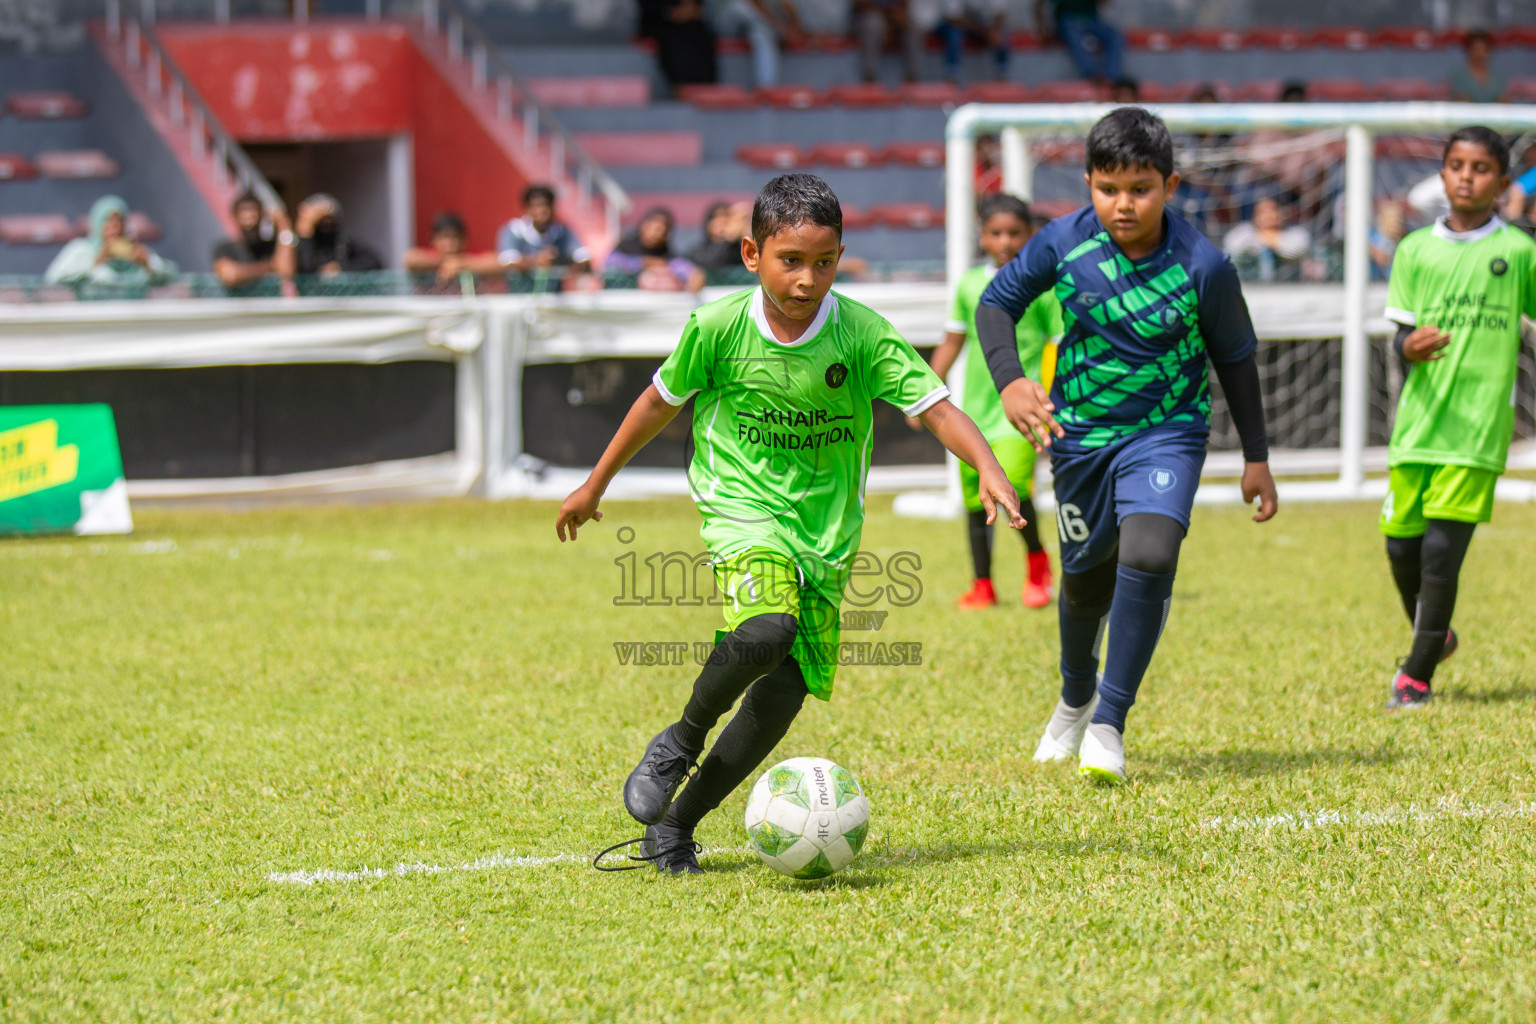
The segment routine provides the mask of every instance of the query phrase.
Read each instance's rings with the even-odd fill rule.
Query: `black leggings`
[[[1116,555],[1083,572],[1063,574],[1062,589],[1064,599],[1072,606],[1085,609],[1105,607],[1113,598],[1117,569],[1121,564],[1143,572],[1161,574],[1176,571],[1181,545],[1187,529],[1176,520],[1158,513],[1132,513],[1120,523],[1119,547]]]

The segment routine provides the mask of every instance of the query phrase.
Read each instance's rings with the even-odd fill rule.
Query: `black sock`
[[[1430,519],[1424,535],[1421,554],[1422,572],[1412,648],[1401,670],[1411,678],[1427,683],[1431,682],[1443,649],[1452,618],[1457,594],[1459,573],[1476,524]]]
[[[1061,592],[1058,605],[1061,648],[1060,671],[1062,678],[1061,699],[1069,707],[1082,707],[1091,700],[1097,684],[1101,636],[1114,594],[1116,563],[1111,559],[1083,573],[1063,574]]]
[[[985,511],[967,513],[968,536],[973,564],[973,574],[976,579],[991,579],[991,527],[987,524]]]
[[[791,656],[749,688],[736,714],[722,731],[695,774],[669,808],[663,824],[691,833],[700,820],[718,805],[768,757],[786,733],[802,706],[808,691],[799,664]]]
[[[776,668],[788,655],[796,635],[797,621],[792,615],[776,613],[753,616],[719,641],[696,679],[691,696],[680,719],[672,728],[675,741],[692,755],[702,751],[709,732],[750,685]]]
[[[1410,623],[1416,619],[1422,572],[1421,558],[1422,536],[1403,538],[1387,537],[1386,548],[1392,575]]]
[[[1027,524],[1019,531],[1028,551],[1032,553],[1044,550],[1039,531],[1037,520],[1037,512],[1031,498],[1027,496],[1021,496],[1020,505],[1020,511]]]

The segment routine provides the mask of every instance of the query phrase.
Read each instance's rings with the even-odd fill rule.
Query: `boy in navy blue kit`
[[[1161,120],[1138,107],[1121,107],[1102,118],[1088,135],[1086,176],[1093,204],[1050,223],[999,271],[982,296],[976,317],[979,339],[1010,422],[1040,449],[1051,446],[1063,578],[1059,607],[1062,695],[1033,757],[1040,762],[1080,757],[1080,772],[1095,781],[1118,783],[1126,778],[1123,738],[1126,718],[1167,619],[1177,561],[1205,456],[1209,405],[1207,359],[1213,362],[1241,440],[1245,463],[1240,486],[1245,501],[1261,500],[1254,521],[1267,521],[1278,509],[1274,483],[1268,468],[1265,420],[1254,352],[1257,342],[1235,271],[1223,253],[1185,220],[1164,209],[1179,184],[1169,132]],[[1013,326],[1035,298],[1048,290],[1062,302],[1064,331],[1051,395],[1023,375]],[[1108,640],[1102,675],[1098,655],[1106,621]]]

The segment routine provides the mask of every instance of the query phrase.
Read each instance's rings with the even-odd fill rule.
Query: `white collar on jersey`
[[[1448,226],[1448,217],[1442,217],[1436,220],[1432,230],[1435,237],[1445,241],[1461,244],[1474,243],[1493,234],[1505,226],[1505,222],[1495,213],[1485,225],[1467,232],[1456,232]]]
[[[750,306],[752,317],[764,339],[782,347],[798,347],[806,344],[815,339],[829,319],[837,323],[837,296],[829,291],[824,298],[815,317],[798,339],[789,343],[781,342],[775,336],[764,312],[765,296],[760,285],[753,293]]]

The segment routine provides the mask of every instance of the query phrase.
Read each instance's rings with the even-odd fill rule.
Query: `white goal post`
[[[1173,132],[1253,132],[1257,130],[1342,130],[1344,145],[1343,285],[1336,290],[1342,321],[1342,362],[1339,370],[1337,479],[1290,484],[1294,497],[1347,499],[1371,496],[1381,488],[1366,481],[1371,321],[1381,319],[1379,286],[1371,302],[1369,240],[1372,222],[1375,136],[1393,132],[1444,135],[1463,125],[1480,124],[1502,132],[1529,133],[1536,129],[1536,105],[1417,103],[1148,104],[1144,107],[1162,118]],[[981,135],[999,136],[1003,190],[1034,200],[1035,167],[1031,141],[1046,136],[1072,135],[1080,139],[1114,104],[968,104],[953,111],[946,127],[946,271],[950,290],[976,257],[976,144]],[[1305,472],[1316,473],[1316,460],[1305,462]]]

